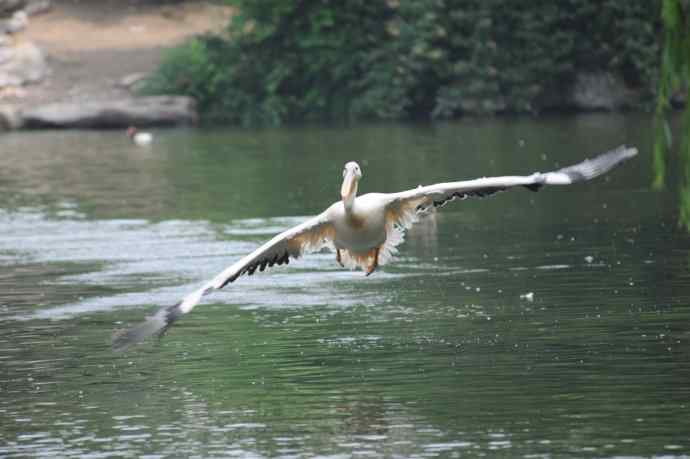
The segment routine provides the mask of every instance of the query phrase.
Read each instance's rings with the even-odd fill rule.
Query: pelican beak
[[[353,192],[357,181],[357,177],[354,171],[350,169],[346,170],[341,188],[341,198],[345,199],[350,196]]]

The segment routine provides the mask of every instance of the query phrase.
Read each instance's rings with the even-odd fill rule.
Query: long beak
[[[344,199],[348,198],[353,192],[356,184],[356,176],[353,171],[347,171],[342,184],[341,189],[341,198]]]

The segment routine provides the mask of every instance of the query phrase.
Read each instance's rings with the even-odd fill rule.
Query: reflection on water
[[[0,173],[0,456],[111,457],[364,457],[688,457],[690,390],[688,239],[674,230],[673,195],[647,193],[647,119],[598,116],[569,119],[471,122],[433,126],[381,126],[253,131],[174,131],[158,133],[154,147],[142,153],[115,133],[14,133],[1,138]],[[160,305],[173,302],[278,231],[325,207],[336,195],[344,160],[357,159],[364,167],[363,191],[390,191],[446,179],[550,169],[623,142],[640,145],[643,156],[604,179],[575,189],[504,193],[491,199],[453,203],[410,232],[397,262],[371,277],[339,269],[332,253],[322,253],[241,281],[212,296],[161,340],[117,355],[108,347],[112,331],[138,321]]]

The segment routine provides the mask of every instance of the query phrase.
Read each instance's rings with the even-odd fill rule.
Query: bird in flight
[[[426,212],[443,206],[452,200],[486,196],[515,187],[523,187],[535,192],[546,185],[567,185],[590,180],[605,173],[623,161],[637,155],[637,148],[620,146],[594,158],[556,171],[522,176],[503,176],[434,184],[396,193],[370,193],[358,196],[358,184],[363,176],[360,166],[355,162],[345,164],[340,192],[341,198],[320,214],[279,234],[223,271],[175,305],[163,307],[141,324],[117,335],[112,343],[115,350],[122,350],[153,335],[161,336],[177,319],[191,311],[201,301],[202,297],[235,281],[244,274],[251,275],[272,266],[285,264],[307,253],[329,248],[335,252],[337,264],[352,269],[361,268],[367,276],[375,272],[378,267],[390,262],[397,251],[396,246],[403,242],[405,232]]]

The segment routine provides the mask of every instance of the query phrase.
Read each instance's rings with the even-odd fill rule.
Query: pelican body
[[[340,265],[353,269],[360,268],[369,276],[379,267],[391,261],[397,251],[396,246],[403,242],[405,231],[415,223],[419,217],[434,208],[440,208],[450,201],[472,197],[484,197],[514,187],[523,187],[535,192],[547,185],[567,185],[592,179],[605,173],[623,161],[637,155],[637,149],[621,146],[594,158],[553,172],[535,173],[525,176],[501,176],[423,186],[397,193],[373,193],[357,196],[358,184],[363,174],[357,162],[348,162],[344,168],[339,200],[318,215],[276,236],[220,273],[214,278],[173,306],[163,307],[141,324],[117,336],[114,341],[115,349],[123,349],[152,335],[162,335],[178,318],[192,310],[200,301],[202,297],[235,281],[243,274],[252,275],[256,270],[263,271],[268,267],[290,263],[290,259],[327,247],[336,252],[336,260]]]
[[[334,244],[337,249],[344,250],[349,250],[355,253],[360,253],[385,242],[386,238],[386,222],[385,215],[386,207],[377,199],[377,195],[372,193],[356,198],[356,208],[349,209],[341,203],[336,203],[329,208],[328,215],[333,221],[335,231]]]
[[[333,244],[336,250],[336,261],[343,266],[365,266],[367,275],[372,274],[378,265],[379,256],[387,239],[386,217],[387,201],[384,194],[372,193],[357,197],[358,182],[362,176],[361,169],[356,162],[350,162],[345,165],[343,173],[343,183],[341,187],[341,201],[335,203],[326,210],[326,218],[333,223]]]

